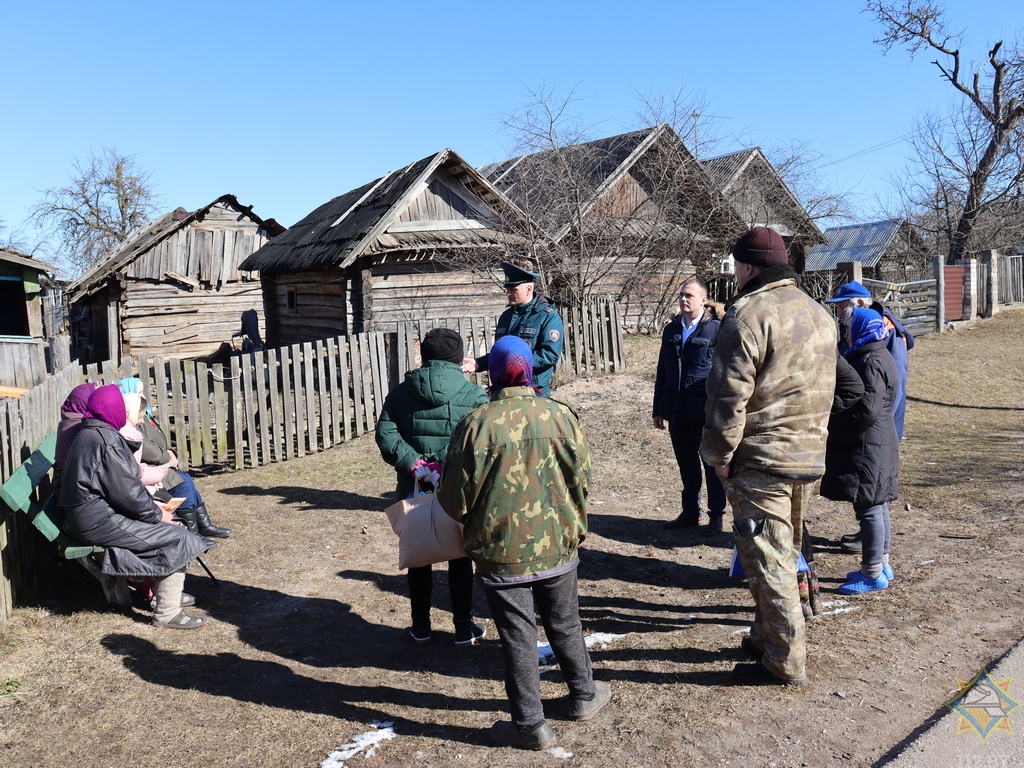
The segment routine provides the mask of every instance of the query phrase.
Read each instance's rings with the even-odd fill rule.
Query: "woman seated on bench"
[[[189,530],[204,537],[228,538],[233,530],[213,524],[205,504],[193,480],[187,472],[174,469],[177,460],[173,452],[169,450],[166,438],[154,419],[147,404],[143,383],[139,378],[123,378],[116,383],[124,395],[135,394],[142,398],[143,414],[137,425],[143,436],[141,460],[145,466],[162,469],[165,475],[161,485],[173,496],[185,499],[177,511],[178,516]]]
[[[205,624],[206,619],[182,610],[185,567],[207,548],[201,537],[172,522],[173,513],[158,506],[141,482],[132,447],[118,431],[127,422],[125,403],[118,386],[108,385],[97,388],[88,399],[86,418],[64,462],[59,503],[66,513],[64,525],[66,532],[85,543],[107,548],[101,571],[111,577],[151,577],[156,599],[153,626],[193,630]]]

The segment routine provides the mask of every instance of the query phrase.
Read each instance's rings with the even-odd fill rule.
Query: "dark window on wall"
[[[291,313],[297,312],[297,302],[296,289],[293,287],[286,287],[286,310]]]
[[[28,314],[23,282],[22,278],[12,278],[0,276],[0,336],[29,336]]]

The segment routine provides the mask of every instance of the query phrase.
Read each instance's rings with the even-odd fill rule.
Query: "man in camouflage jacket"
[[[492,401],[464,416],[452,436],[438,499],[450,516],[464,524],[465,551],[475,562],[502,645],[512,721],[497,721],[490,732],[496,743],[530,749],[547,749],[556,739],[546,721],[540,696],[535,609],[539,612],[570,693],[570,719],[589,719],[609,700],[610,691],[606,683],[595,683],[579,617],[577,581],[578,547],[587,534],[586,500],[590,479],[590,452],[575,413],[567,405],[538,395],[532,383],[532,356],[528,344],[518,337],[508,336],[496,342],[489,356]]]
[[[756,226],[738,240],[733,250],[739,294],[730,302],[717,337],[707,387],[706,422],[700,452],[704,461],[715,468],[723,480],[733,512],[736,548],[755,602],[755,614],[749,638],[743,639],[742,646],[758,662],[736,666],[733,677],[743,684],[806,684],[804,619],[797,584],[797,562],[801,543],[803,516],[814,482],[823,475],[828,420],[835,390],[837,329],[831,315],[798,287],[781,235],[768,228]]]

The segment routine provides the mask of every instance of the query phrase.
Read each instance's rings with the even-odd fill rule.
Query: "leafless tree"
[[[918,180],[905,192],[908,204],[930,231],[936,244],[947,247],[949,262],[964,258],[981,245],[978,235],[987,231],[986,237],[998,236],[1004,211],[1020,209],[1024,176],[1022,118],[1024,114],[1024,56],[1017,43],[1004,50],[1003,40],[992,45],[983,64],[973,67],[962,55],[963,33],[948,33],[940,4],[929,0],[870,0],[864,9],[876,17],[884,32],[876,41],[888,52],[895,45],[904,46],[912,56],[926,50],[939,56],[932,62],[955,91],[959,101],[947,115],[923,117],[912,141],[916,153],[911,170]]]
[[[810,140],[794,140],[787,144],[770,147],[765,150],[766,156],[789,189],[801,204],[811,220],[823,228],[856,221],[858,217],[855,198],[850,191],[837,188],[834,182],[827,179],[822,169],[830,161],[825,155],[814,149]]]
[[[83,271],[112,250],[137,228],[151,220],[157,209],[158,198],[153,191],[151,173],[139,167],[134,157],[123,155],[113,148],[104,148],[99,154],[91,153],[84,161],[72,160],[68,186],[45,189],[43,199],[33,208],[32,218],[40,228],[56,241],[55,257],[58,262],[65,263],[76,273]]]
[[[645,328],[658,323],[685,273],[712,271],[712,254],[723,253],[742,225],[670,124],[642,125],[639,130],[598,140],[596,127],[585,122],[575,110],[579,105],[575,91],[563,98],[548,86],[531,91],[528,103],[502,119],[512,159],[484,168],[489,180],[515,204],[525,217],[503,223],[505,230],[514,234],[518,249],[546,276],[545,292],[563,306],[577,307],[589,296],[610,294],[623,303],[632,321]],[[647,107],[669,108],[692,123],[694,109],[685,109],[681,100],[653,103]],[[613,173],[636,151],[638,158],[627,173]]]

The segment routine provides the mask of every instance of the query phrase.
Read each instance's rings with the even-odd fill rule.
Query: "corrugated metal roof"
[[[759,152],[759,148],[751,148],[711,158],[699,160],[701,164],[720,190],[727,192],[729,188],[739,177],[744,169]]]
[[[562,230],[579,211],[574,203],[581,202],[586,209],[596,203],[611,181],[629,169],[628,160],[649,140],[656,140],[668,127],[658,126],[584,143],[521,156],[481,167],[479,172],[517,205],[539,220],[542,227],[554,234]],[[566,200],[565,189],[579,189],[575,200]]]
[[[826,244],[816,246],[807,254],[805,262],[805,271],[828,271],[836,268],[837,264],[845,262],[859,262],[865,267],[875,267],[895,237],[904,220],[885,220],[870,223],[831,228],[825,231]]]

